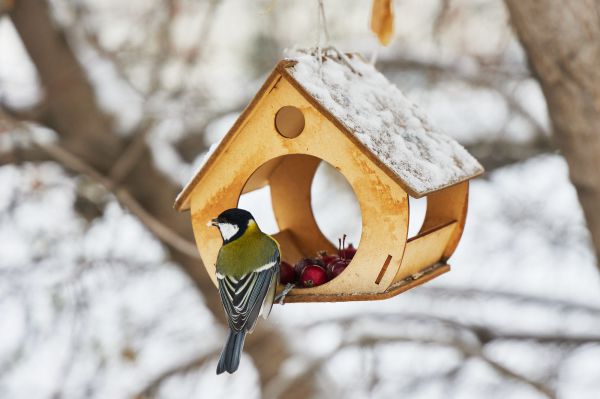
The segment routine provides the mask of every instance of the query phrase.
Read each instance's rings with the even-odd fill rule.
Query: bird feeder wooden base
[[[325,161],[337,169],[348,181],[359,201],[362,217],[362,235],[354,258],[339,276],[322,285],[310,288],[293,288],[286,297],[285,302],[327,302],[387,299],[449,271],[447,260],[458,245],[466,220],[468,196],[468,179],[482,171],[470,172],[457,181],[442,184],[424,193],[418,192],[371,151],[288,73],[289,62],[282,61],[200,171],[179,196],[176,203],[178,209],[190,208],[196,242],[206,269],[216,286],[215,263],[222,241],[216,229],[207,227],[207,222],[225,210],[237,206],[241,195],[269,184],[274,214],[280,230],[274,237],[280,243],[282,259],[292,264],[304,257],[313,257],[320,251],[335,252],[336,248],[321,232],[315,220],[311,205],[311,185],[319,163]],[[421,231],[414,237],[408,238],[409,210],[409,195],[416,197],[427,196],[427,209]]]
[[[284,303],[321,302],[361,301],[372,300],[382,300],[391,298],[406,291],[431,280],[450,270],[450,265],[442,262],[432,266],[391,286],[384,292],[375,294],[333,295],[303,295],[302,292],[296,292],[292,295],[286,295]],[[279,285],[279,293],[283,287]]]

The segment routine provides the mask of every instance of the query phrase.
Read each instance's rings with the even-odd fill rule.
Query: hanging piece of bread
[[[371,14],[371,22],[370,26],[372,31],[376,34],[380,43],[383,45],[388,45],[391,41],[394,29],[394,19],[392,5],[392,0],[373,0],[373,4]]]

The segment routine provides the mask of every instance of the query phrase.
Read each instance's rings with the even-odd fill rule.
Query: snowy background
[[[204,297],[172,261],[163,245],[109,193],[94,193],[103,205],[93,219],[82,216],[78,202],[82,190],[95,188],[54,162],[0,163],[0,398],[242,398],[279,397],[295,379],[310,379],[320,397],[374,398],[598,398],[600,391],[600,281],[583,216],[563,158],[552,148],[543,93],[528,71],[523,52],[512,33],[503,4],[495,0],[426,1],[396,0],[396,35],[391,46],[382,50],[367,29],[370,1],[325,0],[331,42],[343,50],[362,52],[430,116],[434,124],[469,148],[489,170],[471,185],[468,221],[460,246],[450,261],[452,271],[430,283],[387,301],[331,304],[292,304],[274,308],[270,321],[283,332],[292,354],[275,380],[261,387],[251,358],[244,355],[239,371],[232,376],[215,376],[216,356],[226,335],[205,306]],[[55,22],[64,28],[90,78],[101,107],[115,120],[115,130],[125,136],[148,114],[155,122],[146,138],[159,169],[183,186],[209,146],[225,133],[287,47],[316,45],[318,38],[317,1],[284,0],[262,1],[227,0],[207,2],[179,1],[167,29],[173,50],[166,59],[159,51],[160,27],[167,15],[163,2],[102,0],[50,1]],[[345,232],[355,244],[360,236],[360,209],[346,181],[331,168],[321,167],[313,185],[313,206],[319,226],[333,242]],[[9,18],[0,14],[0,103],[24,109],[44,95],[34,68]],[[10,153],[22,134],[53,142],[57,134],[32,123],[20,128],[0,121],[0,152]],[[277,231],[266,189],[243,196],[240,205],[252,211],[267,232]],[[203,144],[188,161],[178,151],[178,144],[194,128],[200,131]],[[147,96],[153,62],[160,59],[159,88]],[[415,212],[410,231],[417,232],[426,203],[413,200]],[[189,54],[200,49],[202,54],[189,63]]]

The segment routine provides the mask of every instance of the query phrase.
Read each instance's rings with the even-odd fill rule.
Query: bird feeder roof
[[[338,122],[344,132],[356,139],[355,141],[374,156],[384,168],[394,176],[408,193],[417,198],[472,178],[484,172],[484,168],[460,144],[431,125],[424,113],[393,84],[371,64],[365,61],[359,55],[346,55],[336,52],[296,51],[280,62],[272,75],[283,75],[327,117]],[[178,196],[175,206],[178,210],[187,208],[188,197],[203,171],[207,168],[212,155],[208,154],[196,175]],[[212,148],[211,154],[218,151],[219,145]],[[222,141],[228,140],[228,133]],[[245,117],[246,111],[239,119]]]

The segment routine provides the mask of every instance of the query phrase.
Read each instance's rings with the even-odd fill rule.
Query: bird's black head
[[[223,212],[216,218],[211,220],[211,225],[218,227],[224,242],[225,243],[235,240],[242,236],[250,224],[255,222],[251,213],[245,210],[237,208],[232,208]]]

